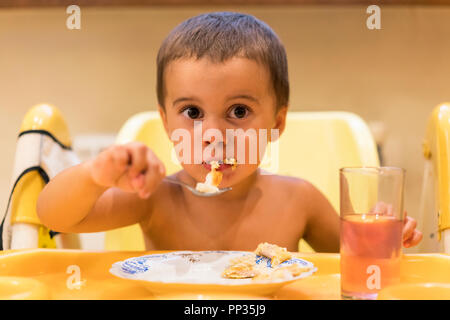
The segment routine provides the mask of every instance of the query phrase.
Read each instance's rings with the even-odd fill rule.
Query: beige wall
[[[186,18],[204,11],[232,9],[253,14],[270,24],[284,42],[288,53],[291,88],[291,105],[293,110],[345,110],[357,113],[367,121],[384,121],[387,131],[385,153],[386,164],[404,167],[407,171],[406,208],[411,216],[417,216],[422,179],[423,164],[421,146],[427,116],[436,104],[450,99],[449,81],[450,67],[450,7],[382,7],[382,30],[372,31],[367,29],[365,7],[308,7],[158,8],[102,9],[82,8],[82,29],[71,31],[65,27],[66,17],[65,8],[39,9],[0,9],[0,142],[3,150],[0,162],[0,211],[5,208],[15,147],[15,140],[22,118],[29,107],[40,102],[49,102],[59,107],[68,120],[73,135],[95,132],[116,132],[128,117],[137,112],[155,107],[155,59],[160,42],[173,27]]]

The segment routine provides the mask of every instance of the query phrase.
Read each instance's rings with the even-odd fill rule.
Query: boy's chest
[[[171,201],[158,201],[149,220],[143,226],[148,250],[153,249],[182,250],[246,250],[253,251],[259,243],[264,242],[272,243],[288,248],[288,250],[297,251],[299,240],[302,236],[306,220],[300,212],[296,211],[301,209],[285,200],[283,203],[267,197],[263,197],[238,205],[228,204],[216,205],[210,205],[203,203],[183,203]]]

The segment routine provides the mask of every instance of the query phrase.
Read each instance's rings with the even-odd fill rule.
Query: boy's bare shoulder
[[[325,195],[310,182],[304,179],[286,176],[272,175],[274,176],[264,176],[262,184],[271,186],[268,192],[272,198],[276,197],[279,203],[283,203],[283,207],[286,208],[290,221],[305,222],[302,236],[316,251],[331,252],[339,252],[339,216]]]
[[[306,180],[301,178],[289,176],[272,174],[266,174],[261,174],[261,182],[266,186],[270,186],[270,188],[274,188],[278,189],[280,188],[287,193],[291,195],[303,195],[306,193],[313,193],[317,191],[313,184]]]
[[[280,175],[261,175],[261,183],[264,188],[269,188],[269,194],[275,195],[279,198],[287,200],[291,203],[297,212],[303,211],[301,214],[310,213],[314,213],[318,209],[328,202],[328,200],[314,184],[304,179],[296,177]]]

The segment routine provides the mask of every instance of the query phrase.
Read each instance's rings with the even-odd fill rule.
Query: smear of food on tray
[[[300,275],[311,270],[311,266],[302,266],[297,263],[295,257],[292,252],[288,252],[286,248],[280,247],[276,245],[267,243],[260,243],[254,252],[246,255],[231,259],[230,264],[223,272],[222,277],[232,279],[238,279],[251,278],[254,280],[266,280],[289,279]]]

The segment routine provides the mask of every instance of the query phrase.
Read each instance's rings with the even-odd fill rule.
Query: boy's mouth
[[[224,161],[220,160],[211,160],[209,161],[203,161],[202,164],[208,171],[211,171],[212,165],[212,163],[215,163],[216,169],[214,170],[219,171],[223,171],[227,169],[232,168],[236,166],[234,163],[234,165],[228,161],[225,161],[228,163],[224,163]]]
[[[216,168],[216,171],[223,171],[229,168],[231,168],[231,165],[229,164],[219,163],[218,168]],[[208,162],[203,162],[202,165],[209,171],[211,171],[211,164],[207,163]]]

